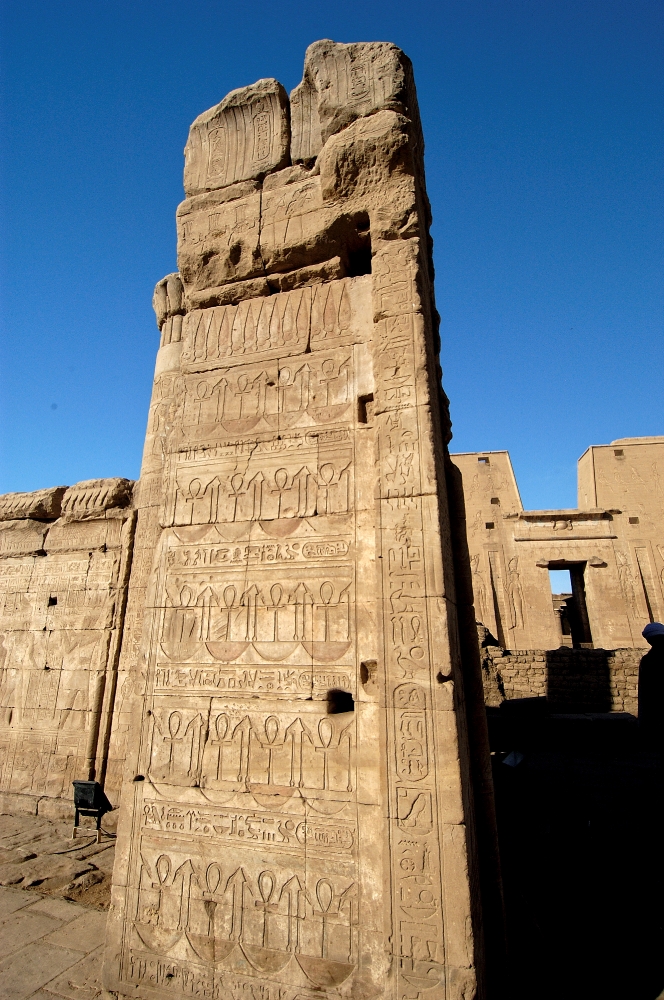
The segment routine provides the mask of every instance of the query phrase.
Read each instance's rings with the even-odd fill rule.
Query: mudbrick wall
[[[639,663],[645,651],[639,649],[593,650],[562,648],[551,650],[507,650],[494,646],[482,647],[482,671],[486,706],[497,707],[507,700],[530,698],[546,698],[551,709],[560,712],[625,712],[637,715],[637,687]]]

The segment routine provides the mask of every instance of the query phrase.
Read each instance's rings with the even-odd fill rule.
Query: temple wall
[[[402,52],[386,43],[340,45],[324,40],[307,49],[303,80],[289,96],[274,79],[234,91],[193,123],[185,152],[185,201],[177,208],[178,271],[157,282],[153,302],[160,333],[140,481],[102,480],[0,498],[0,797],[8,807],[70,812],[73,778],[96,778],[121,816],[105,972],[106,987],[122,998],[261,996],[268,1000],[378,997],[465,1000],[486,995],[483,909],[494,932],[494,960],[499,966],[501,905],[482,681],[487,702],[542,696],[561,711],[634,711],[642,626],[664,616],[664,541],[661,503],[664,438],[628,439],[590,448],[579,462],[579,509],[525,511],[507,451],[449,456],[450,420],[441,378],[422,138],[411,66]],[[574,566],[587,611],[588,648],[564,650],[547,571]],[[474,614],[502,646],[477,650]]]
[[[63,800],[63,810],[70,811],[73,778],[96,778],[103,783],[136,515],[130,506],[132,483],[121,479],[85,481],[72,487],[0,496],[0,787],[5,805],[17,797],[16,807],[27,808],[38,799]]]
[[[462,473],[476,615],[505,649],[554,649],[562,644],[560,620],[553,610],[548,570],[578,567],[578,578],[584,592],[589,631],[586,644],[605,649],[644,648],[648,645],[640,634],[647,623],[664,619],[664,521],[661,480],[664,473],[664,437],[615,440],[611,445],[591,447],[579,461],[579,509],[523,511],[507,451],[457,454],[451,458]]]

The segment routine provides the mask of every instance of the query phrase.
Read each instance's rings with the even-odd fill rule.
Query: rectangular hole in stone
[[[348,277],[356,277],[372,273],[372,253],[369,215],[362,213],[354,219],[354,229],[349,232],[347,245],[348,259]]]
[[[367,239],[367,245],[362,246],[355,250],[351,250],[348,255],[349,263],[348,267],[349,277],[355,277],[370,274],[372,273],[372,255],[370,239]]]
[[[358,397],[358,423],[367,424],[371,422],[373,415],[373,407],[374,397],[372,393]]]

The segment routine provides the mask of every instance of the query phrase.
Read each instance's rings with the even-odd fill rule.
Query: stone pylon
[[[481,688],[461,653],[469,614],[458,610],[459,571],[466,596],[471,578],[458,547],[446,482],[449,418],[441,385],[421,129],[410,61],[391,43],[341,44],[321,40],[307,49],[303,81],[290,95],[272,78],[233,92],[192,124],[185,152],[185,200],[178,210],[178,272],[159,282],[153,298],[162,337],[138,504],[137,561],[130,586],[129,621],[144,618],[132,683],[134,692],[105,966],[105,988],[132,997],[264,998],[268,1000],[389,997],[395,1000],[469,1000],[477,994],[482,948],[475,809],[485,810]]]

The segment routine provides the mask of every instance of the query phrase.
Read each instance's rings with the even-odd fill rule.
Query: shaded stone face
[[[419,121],[410,63],[390,44],[337,45],[326,40],[307,50],[304,79],[289,103],[277,81],[265,80],[233,93],[193,124],[186,150],[185,201],[178,209],[178,272],[157,284],[154,301],[161,338],[141,478],[136,494],[137,528],[108,774],[127,753],[105,974],[107,988],[132,996],[266,996],[290,1000],[319,997],[469,997],[474,994],[475,956],[469,873],[475,863],[466,838],[469,790],[445,476],[446,401],[440,388]]]

